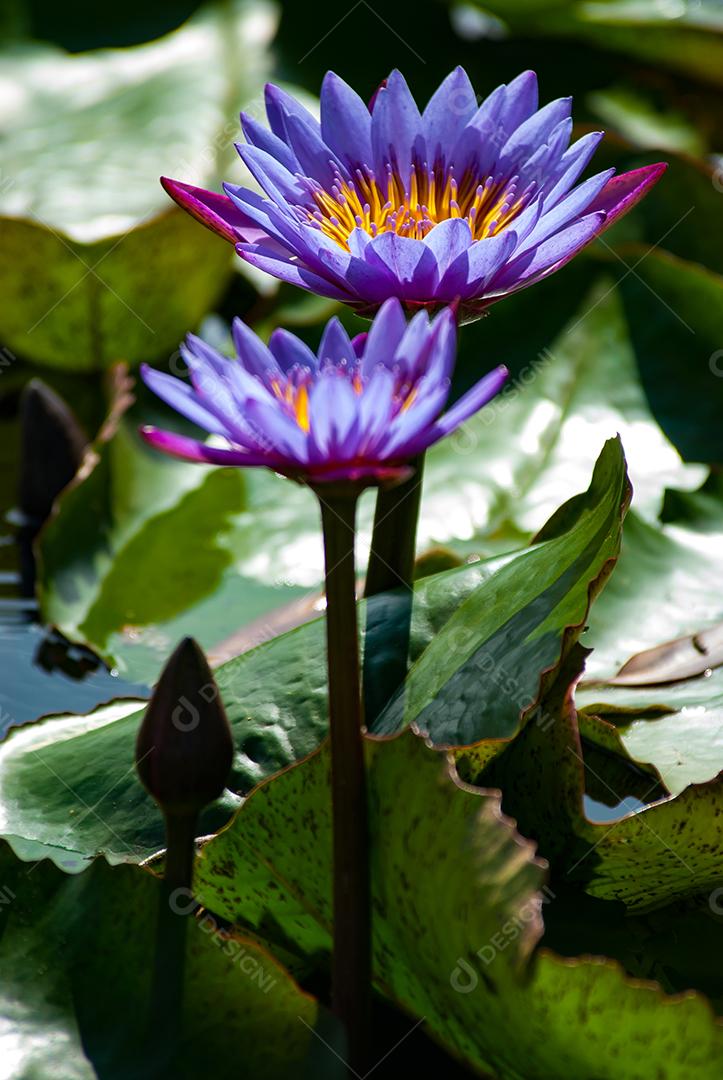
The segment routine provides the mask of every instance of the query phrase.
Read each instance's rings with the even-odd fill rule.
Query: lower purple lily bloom
[[[317,354],[292,333],[277,328],[266,346],[239,318],[234,321],[233,334],[238,360],[227,359],[192,334],[181,351],[190,371],[191,384],[143,365],[143,380],[160,398],[194,423],[225,440],[225,446],[209,445],[186,436],[149,427],[141,429],[146,441],[164,452],[186,460],[233,466],[263,466],[313,485],[332,481],[374,483],[402,478],[409,473],[409,461],[463,423],[499,391],[508,373],[504,367],[496,368],[444,413],[457,346],[454,313],[447,308],[431,321],[425,311],[418,312],[407,325],[401,303],[392,298],[381,307],[368,332],[351,340],[336,317],[326,325]]]
[[[561,267],[643,197],[667,167],[663,162],[614,177],[610,168],[577,185],[603,134],[593,131],[571,145],[571,98],[560,98],[538,109],[537,78],[531,70],[493,91],[479,106],[470,80],[461,67],[446,77],[421,114],[401,73],[394,71],[368,107],[344,81],[330,71],[322,83],[319,122],[291,95],[270,84],[265,90],[269,130],[242,113],[242,124],[247,143],[237,149],[265,194],[226,184],[224,196],[165,178],[161,181],[171,196],[195,217],[234,244],[242,259],[282,280],[372,313],[389,296],[401,299],[407,308],[442,306],[457,300],[462,319],[474,317],[494,302],[545,277]]]

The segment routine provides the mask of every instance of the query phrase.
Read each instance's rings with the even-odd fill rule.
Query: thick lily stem
[[[327,610],[326,614],[332,785],[333,836],[333,918],[332,1009],[346,1028],[349,1051],[349,1066],[352,1074],[363,1074],[368,1065],[371,992],[371,913],[367,801],[363,744],[359,646],[356,609],[355,538],[356,493],[329,494],[317,491],[321,507],[325,554]]]
[[[423,480],[424,454],[412,461],[414,473],[408,480],[391,488],[378,490],[371,548],[364,595],[367,599],[381,592],[396,591],[394,614],[395,633],[392,641],[385,641],[383,656],[378,656],[374,647],[374,630],[375,608],[370,604],[367,608],[366,641],[363,678],[366,726],[371,729],[374,721],[403,682],[407,671],[413,595],[412,590],[417,528]]]
[[[364,594],[367,599],[379,593],[403,587],[411,588],[416,546],[416,537],[423,480],[424,458],[422,453],[410,463],[415,472],[405,481],[390,488],[380,488],[377,496],[371,548]]]

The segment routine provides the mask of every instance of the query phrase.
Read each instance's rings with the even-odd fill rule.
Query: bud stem
[[[194,811],[180,813],[164,812],[167,844],[164,877],[160,892],[149,1023],[149,1045],[154,1045],[156,1062],[160,1053],[165,1063],[175,1059],[178,1035],[182,1030],[181,1016],[183,1005],[187,918],[194,906],[190,901],[192,884],[195,837],[198,814]]]
[[[326,617],[331,759],[333,834],[333,919],[332,1008],[344,1025],[348,1038],[350,1075],[365,1074],[368,1059],[371,997],[371,915],[367,805],[363,742],[358,630],[356,610],[355,521],[358,492],[328,494],[317,491],[321,508],[325,555],[327,612]]]

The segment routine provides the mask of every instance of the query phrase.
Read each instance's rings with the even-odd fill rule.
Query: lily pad
[[[625,791],[617,791],[603,771],[595,777],[621,805],[619,817],[611,822],[594,823],[586,816],[584,803],[586,751],[580,737],[573,690],[580,663],[563,672],[543,705],[552,722],[545,726],[529,723],[519,738],[476,779],[481,784],[502,786],[504,811],[515,815],[524,833],[535,838],[561,878],[600,899],[621,901],[633,912],[651,910],[679,900],[698,897],[715,888],[720,880],[720,852],[723,846],[723,777],[691,785],[675,796],[660,798],[629,813],[624,805]],[[648,798],[658,796],[658,778],[652,777],[646,789]]]
[[[186,992],[172,1059],[164,1061],[165,1046],[150,1044],[141,1058],[148,1003],[160,883],[154,875],[138,867],[111,867],[99,859],[86,873],[70,878],[45,861],[29,869],[3,845],[0,853],[3,887],[1,972],[3,1026],[0,1049],[7,1075],[49,1080],[60,1075],[66,1080],[91,1080],[95,1075],[123,1080],[142,1075],[157,1052],[154,1075],[174,1075],[193,1080],[205,1070],[220,1078],[238,1077],[238,1046],[243,1046],[245,1067],[266,1080],[319,1075],[312,1063],[319,1044],[313,1029],[321,1023],[325,1039],[340,1042],[332,1021],[314,999],[300,990],[283,968],[256,943],[222,931],[214,920],[187,919]],[[326,1076],[342,1076],[341,1068],[325,1060]]]
[[[177,31],[143,46],[70,55],[52,45],[14,44],[3,50],[2,115],[3,182],[1,192],[0,288],[5,298],[0,335],[8,348],[39,363],[84,371],[103,367],[120,358],[135,362],[168,353],[214,304],[232,271],[229,247],[171,206],[158,181],[160,174],[182,172],[187,180],[211,187],[219,184],[234,153],[235,114],[259,93],[269,65],[268,46],[275,29],[275,10],[262,0],[237,0],[205,6]]]
[[[413,722],[434,744],[459,747],[490,739],[511,740],[537,705],[546,685],[553,681],[562,661],[584,627],[589,605],[610,574],[619,550],[623,518],[630,494],[621,442],[611,439],[602,450],[589,489],[562,506],[544,528],[532,548],[511,559],[462,603],[412,668],[406,682],[374,726],[377,733],[389,734]]]
[[[416,585],[410,646],[413,660],[420,658],[421,679],[409,682],[416,702],[433,708],[437,688],[424,661],[425,650],[459,642],[453,621],[471,600],[475,611],[490,609],[481,629],[465,615],[462,626],[469,648],[489,640],[501,645],[508,639],[498,629],[519,620],[536,647],[525,652],[519,675],[519,697],[493,701],[488,715],[479,708],[468,710],[470,723],[478,723],[472,742],[484,736],[483,723],[496,722],[495,734],[512,737],[524,706],[535,700],[544,668],[554,669],[573,635],[565,631],[584,621],[589,591],[615,556],[627,491],[622,450],[614,441],[605,449],[588,494],[580,496],[548,525],[549,539],[530,550],[463,566],[419,581]],[[39,852],[76,866],[102,850],[114,860],[138,860],[160,847],[159,824],[150,801],[140,787],[130,764],[141,712],[130,709],[130,715],[115,717],[104,711],[85,718],[52,718],[16,731],[0,748],[0,804],[6,809],[1,831],[25,858],[38,858]],[[237,749],[231,783],[233,794],[245,794],[259,781],[317,748],[327,731],[327,708],[324,622],[317,619],[222,664],[214,673],[232,726]],[[375,655],[383,654],[385,641],[396,634],[395,619],[408,606],[392,593],[372,598],[368,621]],[[233,799],[215,809],[214,828],[229,814]],[[127,481],[127,505],[132,506],[133,482]],[[521,641],[511,633],[509,644],[522,651]],[[478,695],[476,669],[467,668]],[[568,583],[573,587],[567,603],[563,598]],[[360,624],[365,624],[365,608],[360,604]],[[239,473],[226,474],[234,482]]]
[[[628,980],[619,965],[601,958],[562,958],[547,950],[533,951],[542,931],[544,870],[531,846],[500,813],[498,793],[470,789],[455,783],[445,760],[408,732],[393,740],[367,742],[374,909],[374,970],[378,988],[423,1022],[434,1038],[467,1063],[507,1080],[557,1078],[564,1075],[637,1080],[655,1073],[663,1078],[714,1078],[723,1060],[723,1026],[716,1025],[706,1000],[697,994],[669,999],[654,985]],[[319,752],[256,789],[230,826],[204,846],[197,865],[197,884],[205,906],[240,925],[272,927],[301,951],[325,946],[331,921],[329,760],[326,743]]]

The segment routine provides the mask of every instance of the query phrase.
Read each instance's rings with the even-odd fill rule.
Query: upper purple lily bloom
[[[410,472],[409,460],[455,429],[495,395],[508,375],[504,366],[494,370],[444,413],[456,351],[456,326],[453,312],[446,308],[431,323],[427,311],[419,311],[407,325],[401,303],[392,298],[382,305],[368,332],[351,340],[336,317],[326,325],[317,354],[298,338],[282,328],[274,331],[267,347],[239,318],[234,321],[233,334],[238,360],[227,359],[192,334],[181,351],[190,369],[191,384],[143,365],[140,371],[147,385],[177,411],[211,433],[225,437],[227,446],[208,445],[183,435],[147,427],[141,430],[144,438],[158,449],[187,460],[234,466],[263,466],[313,485],[332,481],[374,483],[401,478]]]
[[[498,299],[540,280],[562,266],[647,193],[667,166],[663,162],[616,176],[610,168],[575,186],[604,133],[594,131],[571,145],[571,98],[556,99],[538,110],[537,78],[531,70],[493,91],[479,107],[468,76],[460,66],[446,78],[421,114],[402,75],[395,70],[375,95],[370,108],[343,80],[330,71],[322,82],[319,122],[291,95],[273,85],[266,86],[266,108],[270,131],[248,115],[240,116],[247,143],[237,150],[266,195],[225,183],[225,196],[163,178],[165,188],[183,208],[231,242],[244,260],[286,282],[371,312],[392,295],[409,307],[433,307],[458,300],[461,318],[473,317]]]

